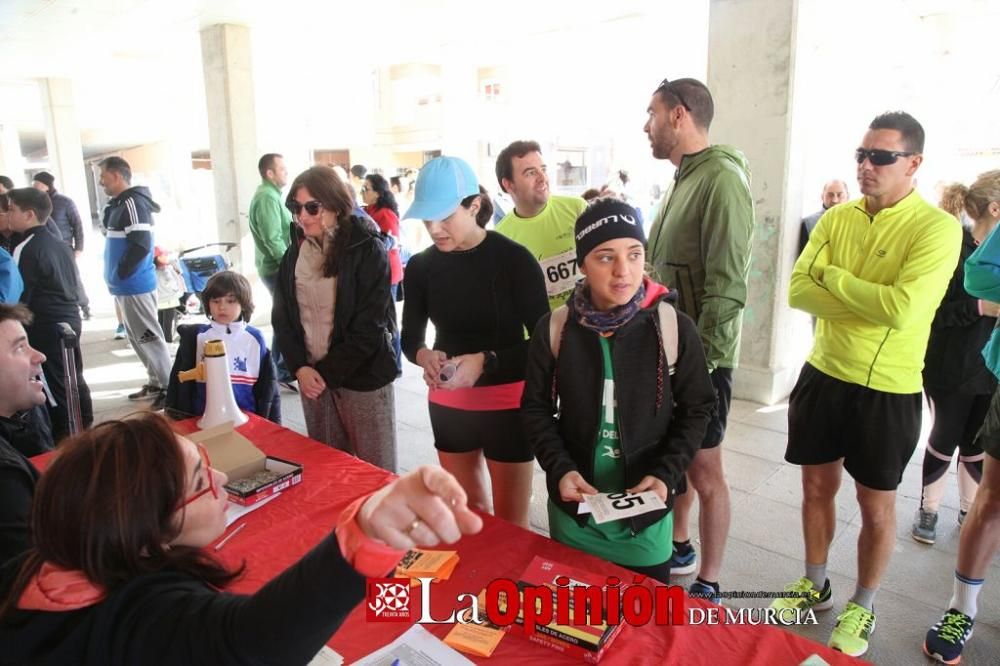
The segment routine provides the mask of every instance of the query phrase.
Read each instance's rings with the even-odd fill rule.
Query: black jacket
[[[991,335],[998,319],[979,315],[978,299],[969,295],[964,288],[964,262],[976,250],[976,244],[969,230],[963,230],[963,241],[959,261],[946,292],[933,320],[925,358],[923,381],[925,387],[932,390],[969,394],[987,395],[993,393],[997,386],[997,380],[986,366],[981,353]]]
[[[656,476],[668,486],[667,508],[672,509],[674,496],[693,457],[701,445],[716,400],[698,331],[690,318],[678,311],[678,356],[675,375],[663,372],[663,402],[657,410],[655,399],[662,342],[656,326],[658,299],[616,332],[612,358],[619,433],[627,487],[635,486],[646,474]],[[578,514],[578,503],[562,501],[557,486],[566,473],[577,470],[589,483],[593,483],[594,450],[599,421],[604,379],[602,354],[597,333],[579,326],[571,317],[565,324],[558,361],[553,358],[549,338],[549,314],[540,319],[531,338],[521,412],[526,435],[545,474],[551,501],[582,525],[588,516]],[[634,533],[662,519],[666,512],[660,511],[639,515],[630,520]],[[552,399],[553,372],[557,370],[558,407]]]
[[[25,237],[25,233],[11,232],[6,236],[0,235],[0,246],[7,250],[12,256],[15,249]],[[53,235],[57,238],[62,240],[63,238],[58,226],[51,216],[46,221],[45,228]]]
[[[195,401],[198,385],[197,381],[179,382],[178,373],[195,367],[197,356],[197,338],[205,325],[182,325],[177,328],[179,344],[168,383],[165,407],[179,412],[184,415],[196,414]],[[254,413],[275,423],[281,424],[281,402],[276,377],[276,371],[270,350],[264,347],[259,374],[252,388],[254,407]]]
[[[70,246],[75,251],[82,252],[84,246],[83,225],[77,208],[72,199],[52,189],[49,193],[52,205],[51,219],[59,229],[62,240]]]
[[[180,573],[167,571],[139,576],[109,592],[105,600],[92,607],[63,612],[17,611],[0,624],[0,665],[14,664],[102,666],[110,664],[183,664],[187,665],[272,664],[307,664],[329,639],[349,613],[365,596],[365,579],[343,559],[335,536],[331,534],[300,560],[251,596],[220,593],[202,582]],[[21,558],[0,569],[0,598],[6,597]]]
[[[44,227],[39,225],[27,230],[21,243],[17,263],[24,282],[24,290],[20,299],[34,314],[34,325],[64,322],[74,326],[78,331],[80,324],[80,315],[78,303],[78,279],[72,249]]]
[[[327,355],[314,365],[329,388],[344,388],[357,391],[373,391],[388,385],[395,379],[397,370],[392,340],[396,330],[395,308],[390,295],[390,268],[386,251],[378,232],[353,215],[345,228],[351,234],[338,271],[333,331]],[[292,241],[280,264],[272,311],[272,321],[288,370],[293,373],[307,364],[304,330],[301,323],[295,283],[295,270],[302,238],[298,225],[292,224]]]
[[[4,432],[0,428],[0,565],[23,552],[29,547],[29,517],[35,489],[39,475],[37,471],[27,458],[19,452],[5,436]],[[4,645],[6,650],[6,643],[0,639],[0,645]]]
[[[23,455],[29,458],[55,449],[50,418],[45,403],[14,414],[10,417],[0,417],[0,437]]]

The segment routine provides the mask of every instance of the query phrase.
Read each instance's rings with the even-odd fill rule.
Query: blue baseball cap
[[[477,178],[471,166],[463,160],[455,157],[441,156],[430,161],[421,168],[416,181],[414,201],[403,217],[405,219],[419,219],[429,221],[440,221],[448,217],[457,210],[461,202],[468,197],[480,193]]]

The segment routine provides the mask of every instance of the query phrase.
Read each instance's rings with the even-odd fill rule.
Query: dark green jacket
[[[679,292],[678,308],[696,322],[710,371],[718,367],[735,368],[738,359],[742,313],[746,302],[754,220],[754,212],[750,186],[750,170],[745,156],[733,146],[717,145],[683,157],[672,185],[665,195],[652,225],[647,253],[654,270],[654,278]]]

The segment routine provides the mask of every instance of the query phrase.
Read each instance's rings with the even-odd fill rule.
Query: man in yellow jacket
[[[913,187],[913,178],[923,159],[924,130],[907,112],[890,112],[875,117],[856,152],[857,172],[862,198],[833,206],[821,217],[793,270],[788,303],[818,317],[814,346],[790,397],[787,461],[802,466],[803,504],[802,512],[807,574],[787,588],[799,596],[777,600],[773,606],[827,610],[834,603],[825,564],[836,527],[835,500],[844,468],[854,478],[863,521],[858,541],[858,578],[855,592],[840,615],[828,645],[856,657],[865,652],[876,621],[872,602],[895,544],[895,492],[920,435],[922,366],[932,320],[959,257],[962,228],[946,213],[923,200]]]

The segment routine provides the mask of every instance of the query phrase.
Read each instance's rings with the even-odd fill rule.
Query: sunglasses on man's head
[[[316,200],[312,200],[302,204],[296,201],[289,201],[285,203],[287,207],[293,215],[298,216],[303,209],[310,215],[313,216],[317,215],[323,208],[322,203]]]
[[[664,78],[654,93],[665,91],[677,98],[680,105],[690,112],[690,107],[686,102],[683,96],[679,91],[669,80],[669,79]]]
[[[914,152],[895,151],[891,151],[879,149],[869,149],[857,148],[855,154],[855,158],[858,164],[862,164],[867,158],[873,166],[885,166],[893,164],[901,157],[908,157],[914,155]]]

